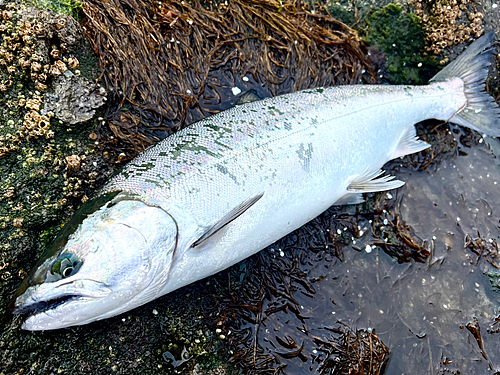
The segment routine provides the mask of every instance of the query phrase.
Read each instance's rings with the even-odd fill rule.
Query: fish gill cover
[[[114,154],[110,158],[121,160],[131,158],[139,151],[176,130],[233,105],[237,100],[231,89],[236,87],[244,92],[251,88],[260,87],[257,94],[262,97],[274,96],[307,88],[342,84],[375,83],[376,79],[363,43],[353,29],[331,16],[322,8],[311,9],[307,3],[295,1],[262,0],[221,2],[132,0],[86,0],[82,11],[88,16],[84,23],[89,38],[104,70],[103,77],[118,104],[109,108],[105,116],[111,132],[103,128],[98,131],[101,142],[109,142],[112,135],[122,142],[113,146]]]

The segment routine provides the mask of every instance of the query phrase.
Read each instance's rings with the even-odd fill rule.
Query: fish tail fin
[[[491,136],[500,136],[500,108],[491,95],[487,94],[485,85],[491,63],[492,57],[495,53],[495,48],[491,47],[495,39],[495,34],[493,31],[484,35],[469,46],[461,55],[433,77],[429,82],[442,82],[457,77],[461,79],[464,83],[464,91],[466,99],[466,106],[457,113],[451,121],[460,125],[473,129]]]

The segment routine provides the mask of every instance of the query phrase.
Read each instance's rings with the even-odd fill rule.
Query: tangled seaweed
[[[477,237],[470,236],[472,235],[466,233],[464,248],[469,250],[477,256],[475,260],[471,259],[471,260],[475,265],[479,264],[480,260],[483,259],[497,270],[500,269],[499,260],[499,248],[496,239],[484,240],[478,232]]]
[[[105,117],[111,132],[124,143],[113,147],[117,153],[125,151],[129,157],[171,132],[233,105],[237,100],[230,88],[258,88],[260,97],[268,97],[312,87],[360,83],[375,83],[377,79],[371,68],[368,55],[356,32],[321,9],[311,10],[304,3],[273,0],[237,0],[229,2],[204,2],[137,0],[86,0],[83,9],[87,17],[85,24],[87,34],[104,70],[103,77],[118,99],[118,105],[109,109]],[[104,129],[99,129],[100,141],[106,141]]]
[[[389,360],[390,351],[384,343],[379,339],[375,333],[364,330],[355,331],[343,323],[337,328],[330,331],[335,335],[331,335],[330,339],[320,339],[315,337],[314,341],[319,347],[319,351],[326,353],[326,358],[321,360],[321,364],[318,371],[320,375],[341,374],[371,374],[375,375],[384,374]]]
[[[228,342],[234,349],[232,361],[249,374],[287,374],[299,371],[316,372],[322,374],[382,374],[391,353],[378,338],[375,332],[353,329],[339,322],[331,326],[313,328],[308,323],[311,312],[310,306],[301,306],[297,297],[317,298],[315,283],[322,280],[310,277],[309,270],[320,262],[332,267],[343,258],[343,250],[353,236],[359,237],[358,220],[336,209],[331,209],[304,226],[257,254],[248,261],[232,268],[228,273],[229,285],[224,296],[216,296],[215,316],[217,320],[216,326],[223,332],[227,333]]]
[[[389,198],[387,194],[379,194],[375,201],[371,223],[373,236],[376,240],[372,244],[372,246],[379,246],[389,255],[398,259],[398,263],[405,263],[413,260],[419,262],[425,262],[431,254],[429,244],[418,237],[410,226],[405,223],[400,214],[400,207],[403,197],[398,194],[394,197]]]

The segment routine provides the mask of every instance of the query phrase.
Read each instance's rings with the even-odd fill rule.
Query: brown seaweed
[[[319,368],[319,374],[323,375],[336,374],[351,374],[355,375],[360,374],[366,375],[371,374],[378,375],[384,373],[390,357],[390,351],[384,343],[379,339],[374,331],[359,330],[355,331],[343,323],[336,329],[330,329],[333,334],[329,339],[324,339],[314,338],[315,343],[319,345],[320,351],[326,354],[326,358],[321,359],[321,364]]]
[[[371,214],[366,215],[371,221],[372,234],[376,241],[371,242],[371,246],[379,246],[389,255],[398,259],[398,263],[405,263],[413,260],[419,262],[425,262],[431,254],[431,249],[429,244],[418,237],[413,230],[401,217],[400,208],[404,195],[396,191],[393,196],[389,194],[383,193],[378,194],[374,202],[373,210]]]
[[[488,241],[481,237],[479,232],[476,237],[474,237],[469,234],[466,235],[465,240],[464,248],[469,250],[476,255],[474,262],[473,260],[474,265],[478,265],[481,259],[485,259],[488,263],[496,269],[500,269],[499,258],[499,250],[497,242],[494,238]]]
[[[478,319],[475,317],[473,317],[473,320],[467,323],[465,327],[472,335],[476,341],[483,357],[487,362],[488,360],[489,369],[493,371],[493,366],[489,360],[486,354],[483,344],[483,342],[480,331],[480,327]],[[463,325],[461,328],[464,329]]]
[[[176,130],[233,105],[237,100],[230,90],[236,85],[244,91],[252,88],[257,89],[262,98],[313,87],[361,83],[373,83],[377,81],[363,43],[355,31],[340,21],[333,18],[322,8],[312,9],[306,3],[297,1],[260,0],[223,2],[131,0],[85,0],[83,10],[87,17],[84,21],[87,34],[103,68],[102,76],[112,94],[105,118],[107,125],[98,129],[99,141],[109,143],[111,136],[121,141],[110,145],[116,159],[118,153],[125,152],[128,159],[152,143]]]

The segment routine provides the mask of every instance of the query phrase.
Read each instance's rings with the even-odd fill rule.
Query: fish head
[[[77,213],[67,225],[68,229],[61,232],[24,282],[11,303],[14,314],[29,314],[22,327],[28,330],[45,330],[63,328],[68,326],[85,324],[122,313],[156,298],[163,285],[167,280],[177,241],[177,226],[174,219],[164,210],[153,205],[149,205],[137,199],[123,199],[118,196],[88,215],[81,215]],[[79,223],[72,223],[73,219]]]

